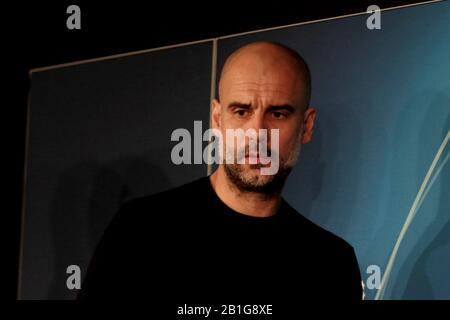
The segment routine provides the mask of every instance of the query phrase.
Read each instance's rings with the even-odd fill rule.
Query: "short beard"
[[[284,166],[279,168],[278,172],[274,175],[259,175],[252,177],[247,177],[245,173],[245,167],[240,164],[224,164],[225,173],[233,185],[239,190],[243,192],[252,192],[259,193],[270,196],[271,195],[280,194],[282,189],[289,174],[292,170],[292,167]],[[259,169],[262,166],[256,165],[251,165],[251,167]]]
[[[280,165],[276,174],[272,175],[263,175],[259,174],[252,177],[246,175],[246,169],[244,165],[235,163],[231,164],[224,163],[224,169],[227,176],[231,183],[241,192],[253,192],[263,194],[270,197],[270,196],[280,194],[288,176],[297,162],[301,149],[301,144],[297,144],[293,149],[285,162],[279,157]],[[255,168],[259,169],[264,166],[259,164],[250,165],[250,168]],[[248,151],[248,146],[244,150]],[[271,153],[273,151],[267,150]]]

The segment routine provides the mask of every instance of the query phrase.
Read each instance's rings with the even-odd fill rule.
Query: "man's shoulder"
[[[309,240],[321,247],[325,248],[334,249],[339,249],[352,252],[353,248],[348,242],[339,236],[317,224],[304,216],[286,202],[288,209],[288,213],[293,221],[294,221],[293,226],[297,225],[301,226],[301,230],[303,231],[305,237]]]
[[[144,212],[151,209],[159,208],[163,208],[167,209],[186,206],[196,202],[196,199],[201,197],[201,193],[206,186],[207,181],[208,183],[207,177],[203,177],[181,185],[152,194],[131,199],[122,204],[120,211],[129,213],[132,212]]]

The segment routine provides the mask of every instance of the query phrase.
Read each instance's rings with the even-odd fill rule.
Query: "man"
[[[296,162],[301,146],[311,141],[316,113],[309,105],[311,87],[308,66],[297,53],[282,45],[269,42],[255,42],[238,49],[227,60],[222,70],[219,85],[219,99],[212,102],[211,123],[225,137],[227,129],[277,130],[277,149],[270,133],[265,141],[270,155],[277,154],[278,170],[273,174],[263,175],[260,170],[270,165],[259,151],[250,151],[248,138],[243,146],[235,145],[232,160],[221,164],[213,174],[172,190],[133,200],[123,206],[109,227],[98,247],[83,286],[80,298],[141,298],[156,297],[156,303],[198,303],[235,303],[274,304],[278,298],[299,303],[303,299],[361,299],[361,281],[357,261],[352,247],[343,240],[309,221],[298,213],[282,199],[281,193],[285,180]],[[237,162],[239,154],[248,161],[242,164]]]

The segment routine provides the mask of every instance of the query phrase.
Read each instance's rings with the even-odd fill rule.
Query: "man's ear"
[[[316,114],[316,110],[314,108],[310,107],[306,109],[304,116],[303,131],[301,144],[306,144],[310,142],[312,138],[313,131]]]
[[[215,129],[220,129],[220,123],[221,111],[221,107],[220,103],[217,99],[213,99],[211,103],[211,127]]]

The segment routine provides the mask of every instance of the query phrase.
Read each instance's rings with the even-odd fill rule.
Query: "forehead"
[[[220,86],[220,90],[221,100],[247,100],[241,102],[249,102],[255,99],[267,100],[267,102],[279,104],[288,103],[295,105],[301,102],[302,92],[301,78],[295,71],[281,68],[252,68],[244,67],[242,68],[235,68],[226,74],[221,81]]]

